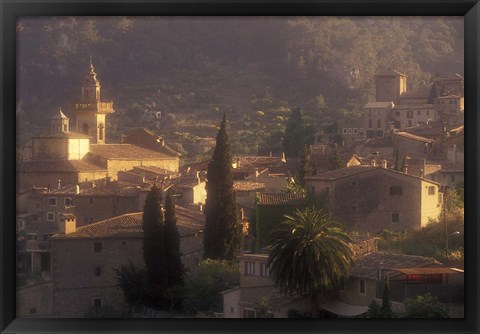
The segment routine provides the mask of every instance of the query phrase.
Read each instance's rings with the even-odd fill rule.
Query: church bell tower
[[[102,102],[100,98],[101,87],[94,68],[90,57],[90,62],[89,67],[84,76],[81,88],[81,100],[73,105],[73,110],[76,117],[76,132],[92,137],[92,144],[105,144],[105,121],[106,115],[114,112],[113,106],[113,102]]]

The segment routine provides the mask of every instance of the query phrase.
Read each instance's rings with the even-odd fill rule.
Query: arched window
[[[98,127],[98,136],[99,140],[103,140],[104,134],[104,125],[102,124],[101,123]]]
[[[90,134],[89,133],[89,127],[87,123],[84,123],[82,126],[82,133],[86,135]]]

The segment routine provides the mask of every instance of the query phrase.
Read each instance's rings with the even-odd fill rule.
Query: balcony
[[[79,111],[84,112],[89,112],[106,113],[110,113],[114,112],[113,106],[113,102],[99,102],[97,103],[77,103],[72,106],[72,109],[77,112]]]

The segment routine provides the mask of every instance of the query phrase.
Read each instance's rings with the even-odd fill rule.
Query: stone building
[[[106,144],[106,116],[114,111],[112,102],[100,102],[100,85],[91,62],[89,69],[85,75],[81,88],[81,98],[79,102],[72,105],[72,111],[75,115],[76,121],[76,132],[70,132],[69,119],[60,109],[50,120],[51,126],[47,133],[32,137],[23,148],[24,161],[17,165],[18,185],[19,189],[29,188],[35,186],[54,188],[58,183],[65,184],[75,184],[109,178],[113,180],[117,180],[119,171],[126,171],[138,166],[152,166],[166,169],[175,172],[179,171],[179,154],[170,148],[157,136],[147,130],[137,130],[123,139],[127,142],[134,142],[139,144]]]
[[[119,216],[86,226],[78,228],[70,233],[54,235],[51,239],[52,257],[52,267],[51,276],[53,284],[53,313],[55,317],[70,318],[84,317],[85,313],[92,307],[109,307],[116,316],[123,316],[128,309],[123,297],[123,293],[117,285],[116,280],[115,268],[125,265],[130,261],[137,266],[142,267],[144,263],[143,256],[143,245],[142,212]],[[204,215],[197,211],[193,211],[176,206],[177,225],[181,239],[180,249],[184,266],[189,270],[195,270],[196,265],[203,259],[203,231],[205,220]]]
[[[386,229],[399,231],[426,226],[432,220],[437,220],[442,208],[442,195],[439,191],[439,184],[424,178],[400,172],[380,166],[371,166],[360,165],[344,168],[310,177],[306,181],[308,188],[316,194],[324,194],[328,200],[328,207],[335,218],[346,226],[347,230],[366,232],[378,232]]]
[[[368,102],[363,108],[364,118],[364,122],[363,126],[365,130],[365,136],[368,140],[370,138],[381,137],[385,137],[389,128],[388,121],[389,123],[391,111],[394,106],[393,102]]]

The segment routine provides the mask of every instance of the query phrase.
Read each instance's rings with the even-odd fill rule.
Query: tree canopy
[[[286,215],[284,220],[274,232],[269,259],[270,272],[274,283],[285,294],[310,295],[312,299],[312,314],[318,315],[318,295],[330,289],[339,288],[341,279],[348,275],[352,258],[352,252],[349,246],[350,238],[343,230],[342,225],[332,219],[327,213],[311,208],[307,208],[303,211],[298,210],[292,215]]]

